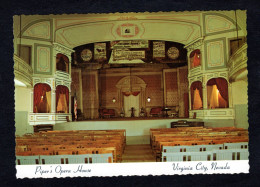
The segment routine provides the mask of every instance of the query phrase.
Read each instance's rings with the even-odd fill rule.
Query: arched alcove
[[[56,88],[56,112],[59,113],[69,113],[69,90],[66,86],[60,85],[59,84]]]
[[[202,85],[201,81],[196,81],[192,83],[190,87],[191,101],[191,109],[194,110],[203,109],[203,98]]]
[[[34,86],[34,99],[33,112],[36,113],[50,113],[51,111],[51,87],[47,84],[43,83],[39,83]]]
[[[197,67],[201,65],[201,57],[200,53],[201,54],[199,49],[197,49],[193,51],[190,53],[189,59],[190,63],[190,67],[191,69]]]
[[[67,56],[60,53],[59,52],[56,56],[56,69],[57,71],[61,71],[69,73],[69,58]]]
[[[229,107],[228,88],[228,83],[226,79],[222,78],[213,78],[207,81],[207,98],[208,102],[207,105],[209,109],[222,108],[227,108]]]
[[[139,108],[145,108],[145,94],[146,84],[142,79],[137,76],[126,76],[118,81],[118,83],[116,84],[118,96],[119,105],[120,109],[122,109],[124,105],[124,95],[135,95],[135,96],[139,95],[140,100],[139,101]]]

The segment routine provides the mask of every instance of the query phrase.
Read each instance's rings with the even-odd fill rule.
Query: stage
[[[96,119],[81,121],[77,121],[62,123],[58,123],[54,125],[54,130],[97,130],[120,129],[126,129],[126,140],[128,145],[135,144],[150,144],[150,139],[149,137],[151,128],[171,128],[171,122],[176,122],[180,120],[193,121],[202,121],[201,119],[179,118],[171,118],[147,117],[145,118],[114,118]],[[222,120],[222,122],[218,121],[204,121],[206,126],[212,127],[223,126],[233,126],[233,121]]]

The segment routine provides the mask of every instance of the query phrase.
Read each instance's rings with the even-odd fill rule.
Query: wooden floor
[[[156,162],[155,156],[153,155],[152,150],[150,146],[150,144],[141,144],[137,145],[126,145],[125,150],[122,156],[122,163],[127,162]]]

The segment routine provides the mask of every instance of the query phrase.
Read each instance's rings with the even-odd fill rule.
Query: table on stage
[[[168,111],[171,111],[171,109],[166,107],[161,110],[165,113],[164,116],[164,117],[168,117],[169,115],[168,116]]]

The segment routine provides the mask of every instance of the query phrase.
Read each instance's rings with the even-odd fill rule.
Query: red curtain
[[[51,91],[51,87],[47,84],[43,83],[39,83],[35,85],[34,88],[34,106],[33,110],[35,114],[37,111],[36,109],[41,100],[41,97],[46,95],[46,91],[47,92]]]
[[[196,67],[200,65],[200,54],[196,53],[195,54],[193,60],[193,66]]]
[[[65,94],[66,96],[67,107],[69,110],[69,89],[65,86],[60,85],[56,87],[56,107],[57,109],[58,102],[60,95],[61,94]]]
[[[214,79],[216,80],[216,84],[220,94],[227,103],[228,103],[228,86],[227,81],[223,78],[216,78],[218,79]]]
[[[135,96],[136,96],[141,92],[137,91],[139,92],[122,92],[124,96],[130,96],[131,94]]]
[[[194,96],[194,92],[197,88],[199,91],[199,93],[203,104],[203,99],[202,95],[203,97],[202,92],[202,83],[200,81],[196,81],[194,82],[193,82],[190,88],[191,96],[191,106],[193,107]]]
[[[210,79],[207,84],[208,85],[210,86],[215,85],[217,86],[217,90],[218,89],[220,94],[227,103],[228,106],[228,85],[227,81],[223,78],[212,78],[214,79]]]
[[[190,58],[191,58],[196,54],[194,53],[199,54],[200,54],[200,50],[198,49],[195,50],[190,53]]]

